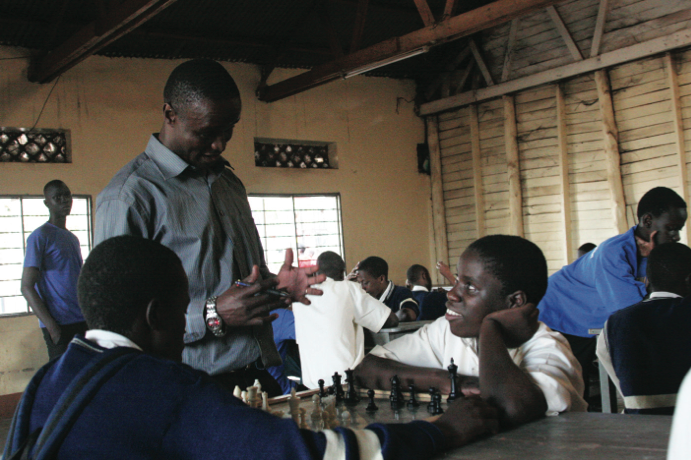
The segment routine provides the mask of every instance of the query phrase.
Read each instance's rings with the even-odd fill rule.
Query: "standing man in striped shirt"
[[[269,394],[280,394],[280,388],[264,368],[280,363],[270,324],[275,317],[269,313],[272,309],[286,306],[286,300],[268,296],[253,297],[259,288],[245,288],[246,294],[240,297],[227,291],[235,280],[244,278],[251,283],[272,276],[266,265],[260,240],[251,213],[244,186],[221,155],[232,136],[234,126],[240,121],[241,103],[239,91],[234,81],[223,66],[211,60],[192,60],[179,65],[171,74],[164,89],[163,124],[160,132],[151,136],[145,151],[122,168],[97,198],[95,244],[116,235],[135,235],[155,240],[172,249],[181,259],[189,280],[190,302],[188,306],[183,362],[206,372],[231,390],[237,385],[244,389],[258,379]],[[323,281],[324,275],[309,277],[317,268],[292,268],[292,251],[288,250],[285,263],[278,274],[279,288],[286,288],[291,295],[290,301],[309,302],[304,295],[322,293],[308,286]]]

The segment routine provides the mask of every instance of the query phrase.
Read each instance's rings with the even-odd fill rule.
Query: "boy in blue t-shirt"
[[[77,281],[82,265],[82,258],[79,241],[75,235],[66,229],[66,218],[70,214],[73,200],[70,189],[61,180],[53,180],[44,186],[44,203],[48,209],[50,216],[48,222],[32,232],[28,239],[21,284],[21,292],[38,318],[48,350],[50,360],[65,352],[69,343],[74,335],[86,332],[86,325],[77,301]]]

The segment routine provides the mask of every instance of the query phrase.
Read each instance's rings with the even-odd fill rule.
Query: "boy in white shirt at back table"
[[[369,295],[356,283],[345,280],[345,261],[337,254],[327,250],[317,258],[320,274],[325,274],[328,278],[317,287],[323,291],[323,296],[308,296],[311,302],[310,306],[294,302],[293,309],[295,320],[296,338],[299,348],[303,385],[309,388],[318,388],[318,380],[323,379],[329,386],[331,376],[336,372],[343,374],[345,370],[355,368],[364,357],[364,327],[374,332],[386,327],[396,327],[399,323],[395,313],[383,303]]]
[[[582,399],[583,385],[580,366],[563,336],[537,321],[538,312],[535,306],[547,290],[547,264],[541,250],[533,243],[517,236],[491,235],[475,241],[462,254],[457,265],[458,277],[452,290],[448,293],[447,312],[445,316],[411,334],[406,335],[374,349],[355,370],[356,381],[364,387],[390,389],[390,377],[397,375],[403,388],[414,385],[418,391],[433,387],[448,395],[451,387],[447,368],[452,357],[458,367],[457,387],[465,394],[478,394],[498,407],[503,426],[511,426],[528,422],[546,414],[554,414],[564,411],[585,411],[588,404]]]

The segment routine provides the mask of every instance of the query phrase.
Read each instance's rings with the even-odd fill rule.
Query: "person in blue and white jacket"
[[[569,342],[574,354],[581,364],[586,391],[595,356],[596,336],[590,333],[590,329],[602,329],[605,322],[613,313],[641,301],[646,294],[645,279],[647,256],[656,245],[679,241],[680,233],[687,219],[686,203],[675,191],[664,187],[657,187],[648,191],[639,202],[637,212],[638,224],[622,234],[608,239],[595,249],[550,276],[547,291],[538,306],[540,313],[539,319],[552,329],[562,333]]]
[[[115,373],[85,406],[61,442],[55,458],[143,459],[148,458],[204,459],[281,459],[420,459],[429,458],[441,450],[464,445],[479,436],[498,430],[497,411],[479,398],[468,398],[457,401],[440,417],[432,422],[422,421],[394,425],[372,424],[360,431],[341,427],[320,432],[299,429],[292,419],[283,419],[246,405],[204,373],[181,363],[186,308],[189,302],[187,278],[179,258],[169,249],[152,240],[129,236],[120,236],[103,241],[93,250],[85,263],[78,282],[79,301],[89,328],[85,337],[75,337],[64,355],[39,371],[44,378],[32,380],[26,391],[34,400],[26,405],[24,399],[15,417],[25,429],[16,431],[6,445],[16,446],[42,426],[68,385],[90,361],[121,347],[128,347],[138,354]],[[229,295],[235,303],[269,303],[271,296],[262,292],[277,283],[272,278],[258,282],[251,276],[245,279],[252,287],[230,289]],[[14,453],[5,451],[5,459]]]

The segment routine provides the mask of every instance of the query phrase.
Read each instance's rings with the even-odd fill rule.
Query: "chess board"
[[[397,408],[392,408],[389,399],[390,391],[380,390],[375,390],[374,401],[379,410],[373,411],[366,411],[369,401],[366,389],[358,389],[360,400],[356,405],[348,405],[343,401],[335,403],[338,425],[355,429],[362,429],[373,423],[404,423],[416,420],[423,420],[432,417],[427,408],[431,398],[428,393],[416,393],[416,398],[420,406],[409,408],[406,403],[410,396],[409,392],[403,392],[404,401],[403,405]],[[323,423],[313,421],[311,415],[314,410],[313,396],[319,393],[319,390],[308,390],[295,394],[300,398],[299,407],[305,410],[305,423],[302,427],[317,431],[324,429]],[[271,412],[284,418],[291,418],[288,400],[289,395],[269,399]],[[442,409],[447,410],[446,395],[442,399]],[[322,404],[321,410],[326,410],[326,404]],[[344,384],[344,389],[347,393],[348,386]],[[322,401],[326,402],[326,397]]]

